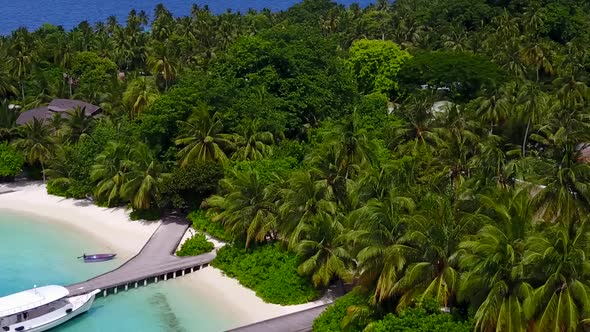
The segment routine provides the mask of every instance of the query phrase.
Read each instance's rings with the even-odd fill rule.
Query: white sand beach
[[[157,228],[160,222],[144,223],[130,220],[127,211],[121,208],[103,208],[93,205],[89,200],[77,200],[48,195],[44,184],[33,183],[25,185],[18,185],[14,184],[0,185],[0,193],[15,190],[11,192],[0,194],[0,209],[4,209],[19,213],[24,213],[38,217],[42,220],[59,223],[64,226],[71,227],[103,243],[110,249],[118,253],[121,258],[129,258],[137,253]]]
[[[255,292],[239,284],[237,280],[223,275],[222,271],[213,267],[208,267],[200,271],[186,276],[177,280],[191,288],[194,292],[200,296],[204,294],[209,298],[214,299],[218,299],[232,303],[224,308],[239,323],[236,327],[246,325],[311,308],[330,302],[326,299],[322,299],[312,302],[304,304],[291,306],[284,306],[266,303],[263,300],[256,296]]]
[[[37,183],[19,184],[0,185],[0,209],[5,209],[13,212],[31,214],[49,222],[57,222],[65,226],[73,228],[101,242],[124,258],[129,258],[138,252],[156,229],[160,223],[156,222],[149,223],[129,220],[128,211],[121,208],[103,208],[93,205],[90,201],[69,199],[48,195],[44,184]],[[204,269],[173,281],[185,286],[197,296],[209,298],[222,306],[238,323],[237,327],[314,307],[323,304],[329,301],[324,299],[305,304],[293,306],[283,306],[266,303],[256,296],[254,291],[240,285],[237,280],[224,276],[222,271],[212,267],[208,267]],[[216,249],[220,247],[223,243],[215,242]]]

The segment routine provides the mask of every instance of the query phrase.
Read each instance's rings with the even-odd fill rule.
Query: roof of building
[[[35,118],[39,120],[43,120],[47,119],[51,117],[51,114],[48,107],[44,106],[46,107],[41,107],[25,111],[20,114],[16,121],[17,125],[22,125],[27,123],[31,121]]]
[[[93,105],[83,101],[66,99],[55,99],[47,106],[41,107],[25,111],[20,114],[16,122],[19,126],[25,124],[31,121],[35,118],[39,120],[44,120],[49,119],[56,113],[65,113],[74,110],[79,107],[85,110],[85,116],[92,117],[98,115],[101,110],[100,106]]]
[[[54,285],[49,285],[28,290],[6,296],[0,298],[0,317],[4,317],[26,311],[61,299],[69,295],[69,291],[65,287]]]
[[[73,110],[79,107],[85,109],[85,114],[88,116],[92,116],[96,114],[96,113],[100,111],[100,107],[83,101],[68,99],[55,99],[50,102],[48,106],[50,111],[55,112],[65,112]]]

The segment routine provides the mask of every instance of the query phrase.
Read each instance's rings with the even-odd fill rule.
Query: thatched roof
[[[41,107],[29,110],[21,113],[15,122],[19,125],[23,125],[31,121],[36,118],[36,119],[41,120],[49,119],[51,116],[51,112],[50,112],[48,107],[44,106],[46,107]]]
[[[77,107],[84,108],[86,116],[93,116],[100,112],[100,107],[87,103],[83,101],[67,99],[53,99],[48,107],[50,111],[55,112],[65,112],[73,110]]]
[[[25,111],[26,112],[21,113],[16,122],[19,126],[25,124],[31,121],[35,118],[39,120],[44,120],[49,119],[56,113],[65,113],[64,116],[68,116],[66,112],[71,111],[79,107],[85,110],[86,116],[91,117],[99,115],[101,111],[100,107],[79,100],[61,99],[55,99],[47,106],[41,107]]]

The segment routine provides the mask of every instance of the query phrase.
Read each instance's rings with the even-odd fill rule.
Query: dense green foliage
[[[20,173],[24,164],[24,158],[15,148],[11,146],[6,143],[2,143],[0,146],[0,179],[9,179],[15,176]]]
[[[204,233],[198,233],[184,242],[181,247],[176,253],[176,255],[181,257],[186,256],[195,256],[210,252],[214,249],[214,244],[208,241]]]
[[[333,332],[356,331],[362,331],[363,326],[362,326],[356,322],[345,326],[342,325],[343,320],[347,315],[347,310],[351,307],[356,306],[360,306],[366,303],[368,299],[355,291],[353,291],[339,298],[316,318],[313,325],[313,332]]]
[[[195,163],[183,168],[174,168],[171,174],[164,182],[162,188],[162,206],[171,206],[177,209],[181,209],[185,210],[198,208],[203,200],[215,192],[218,186],[218,182],[223,176],[223,169],[219,164],[204,161]]]
[[[192,222],[192,226],[195,230],[203,232],[213,237],[223,241],[229,241],[230,237],[226,234],[225,230],[222,225],[218,222],[214,222],[206,214],[203,210],[196,210],[187,215],[187,219]]]
[[[400,83],[407,89],[411,91],[425,85],[432,89],[449,89],[451,98],[455,100],[469,100],[478,97],[478,93],[489,93],[501,83],[504,75],[499,67],[484,57],[464,52],[437,51],[418,54],[407,62],[399,74]]]
[[[319,294],[312,286],[310,282],[300,276],[297,272],[298,259],[295,255],[285,252],[275,245],[265,245],[250,251],[236,246],[226,246],[220,249],[212,265],[223,270],[226,275],[237,278],[241,284],[256,291],[256,294],[266,302],[284,305],[300,304],[316,299]]]
[[[418,329],[467,327],[460,320],[433,310],[412,309],[416,303],[432,297],[437,306],[472,314],[474,331],[580,331],[590,319],[590,225],[590,166],[588,157],[590,100],[590,4],[579,0],[381,0],[365,8],[339,5],[326,0],[304,0],[284,12],[254,11],[214,15],[205,7],[193,6],[189,16],[176,18],[160,4],[149,18],[146,13],[132,11],[123,25],[113,18],[92,26],[85,21],[71,31],[47,25],[33,33],[21,28],[0,40],[0,144],[11,146],[24,156],[26,172],[34,178],[48,180],[47,191],[68,197],[91,198],[101,206],[130,206],[133,217],[156,217],[164,213],[204,210],[192,218],[197,228],[223,234],[231,245],[220,252],[218,264],[269,302],[300,303],[317,296],[326,288],[346,284],[367,296],[364,303],[337,310],[349,326]],[[102,107],[104,115],[89,119],[81,109],[16,126],[18,112],[45,105],[56,97],[80,99]],[[325,324],[336,326],[337,314]]]
[[[410,59],[410,54],[391,41],[386,41],[362,39],[354,42],[349,49],[350,54],[348,61],[349,66],[354,73],[357,79],[359,88],[362,93],[367,94],[374,92],[384,93],[390,96],[394,96],[398,89],[397,75],[404,63]]]
[[[379,332],[468,332],[473,331],[473,326],[471,322],[457,322],[452,315],[439,312],[428,312],[424,309],[420,308],[411,308],[401,312],[399,315],[389,314],[385,316],[382,320],[377,322],[372,325],[372,331]]]

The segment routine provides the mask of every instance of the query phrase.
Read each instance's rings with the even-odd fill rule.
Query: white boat
[[[94,300],[95,296],[100,290],[95,290],[87,294],[76,296],[69,296],[69,292],[65,287],[53,285],[30,289],[0,298],[0,332],[36,332],[45,331],[61,324],[71,319],[76,316],[89,310]]]

